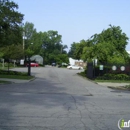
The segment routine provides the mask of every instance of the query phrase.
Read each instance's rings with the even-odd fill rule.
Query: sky
[[[12,0],[19,5],[18,13],[19,12],[23,14],[24,14],[24,23],[27,22],[33,23],[37,31],[38,32],[42,31],[43,32],[51,30],[58,31],[58,34],[62,35],[62,43],[63,45],[67,45],[69,50],[72,43],[75,42],[79,42],[83,39],[86,40],[92,36],[93,34],[97,33],[97,34],[102,32],[102,30],[109,28],[109,24],[116,26],[120,26],[122,30],[127,36],[130,40],[130,0]],[[130,51],[130,41],[128,41],[129,43],[126,47],[126,51]]]

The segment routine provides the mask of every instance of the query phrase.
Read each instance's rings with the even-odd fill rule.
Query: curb
[[[34,81],[36,78],[37,77],[33,76],[35,77],[28,81],[30,82]]]
[[[123,86],[105,86],[108,88],[112,89],[116,89],[121,90],[130,91],[130,88],[126,88]],[[92,80],[87,78],[88,77],[84,77],[78,73],[77,74],[77,75],[91,82],[99,85],[101,84],[97,84],[99,83],[97,82]],[[101,85],[101,86],[102,86],[103,85]]]
[[[108,88],[121,90],[125,90],[130,91],[130,88],[126,88],[123,86],[119,86],[121,87],[117,86],[119,87],[107,86]]]
[[[31,79],[25,80],[25,82],[24,81],[23,79],[11,79],[11,80],[14,80],[14,81],[10,81],[10,79],[6,79],[6,80],[4,80],[4,78],[2,79],[2,81],[7,81],[5,83],[0,83],[0,86],[1,84],[12,84],[15,83],[16,85],[17,83],[27,83],[28,82],[34,81],[37,78],[34,76],[34,78]],[[23,81],[23,82],[17,82],[17,80],[19,80],[19,81]],[[16,81],[15,80],[16,80]]]

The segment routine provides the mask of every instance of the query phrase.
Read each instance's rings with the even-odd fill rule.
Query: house
[[[84,67],[88,64],[82,60],[76,60],[72,58],[69,58],[69,64],[72,65],[76,65]]]
[[[43,64],[43,58],[39,55],[35,55],[30,58],[32,62],[33,61],[34,61],[38,63],[39,64]]]

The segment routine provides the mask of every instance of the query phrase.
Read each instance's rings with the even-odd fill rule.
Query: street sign
[[[105,66],[101,65],[99,66],[99,70],[103,70],[103,67]]]

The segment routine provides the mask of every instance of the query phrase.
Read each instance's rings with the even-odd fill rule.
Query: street
[[[82,77],[77,75],[78,71],[79,72],[83,70],[69,70],[65,68],[60,68],[47,66],[43,68],[41,67],[37,67],[31,68],[32,73],[36,78],[32,81],[27,83],[15,84],[10,84],[0,85],[0,130],[118,130],[118,121],[123,118],[126,121],[130,120],[130,91],[117,90],[111,89],[97,84]],[[27,73],[27,68],[16,68],[15,70],[22,71],[26,71]]]

